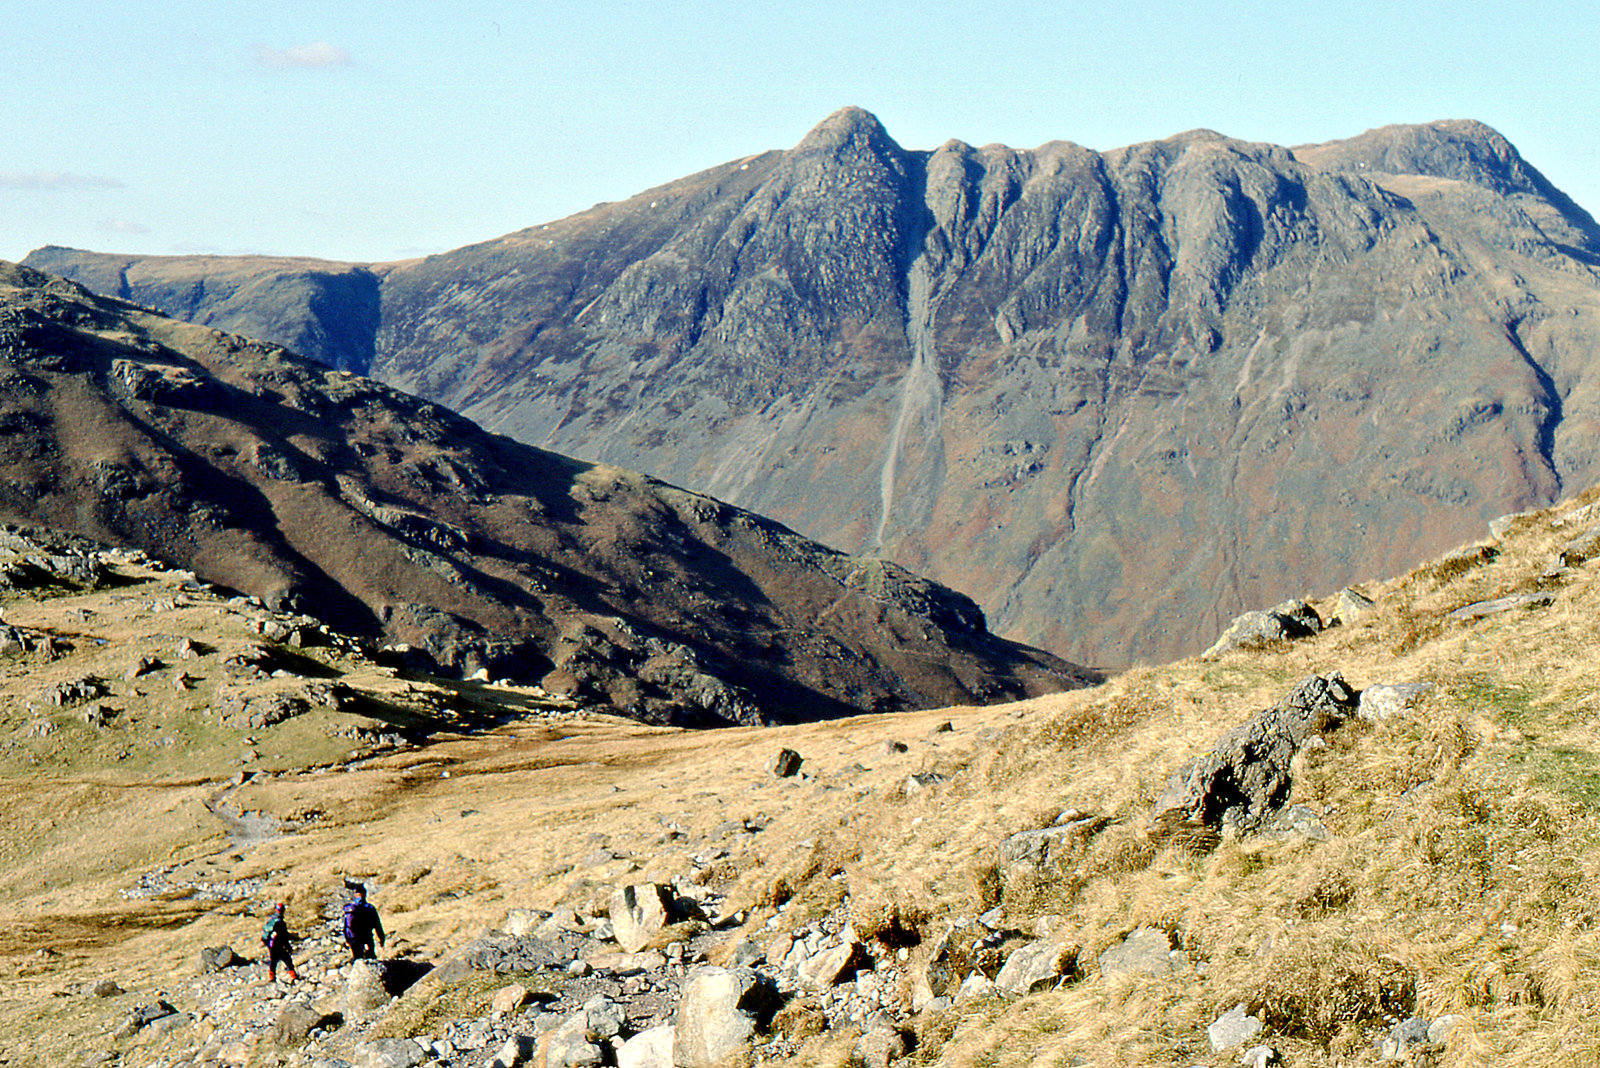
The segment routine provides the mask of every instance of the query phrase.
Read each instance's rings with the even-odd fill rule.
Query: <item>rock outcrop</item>
[[[1337,726],[1358,712],[1359,696],[1338,673],[1304,679],[1277,706],[1264,710],[1222,736],[1211,751],[1188,762],[1170,776],[1152,811],[1152,825],[1159,831],[1169,833],[1185,826],[1218,829],[1228,824],[1244,832],[1257,830],[1288,803],[1291,784],[1290,771],[1293,757],[1312,737]]]

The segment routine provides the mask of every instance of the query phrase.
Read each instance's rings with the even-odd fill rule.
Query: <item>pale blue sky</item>
[[[371,261],[445,250],[572,213],[733,158],[792,145],[835,108],[855,104],[874,112],[903,147],[932,148],[950,138],[1028,148],[1056,138],[1103,150],[1203,126],[1246,139],[1292,144],[1346,137],[1383,124],[1469,117],[1490,123],[1581,205],[1600,214],[1600,4],[1589,2],[1341,2],[1154,0],[954,3],[736,2],[378,2],[62,0],[10,3],[0,73],[0,258],[15,259],[46,243],[122,252],[264,252]]]

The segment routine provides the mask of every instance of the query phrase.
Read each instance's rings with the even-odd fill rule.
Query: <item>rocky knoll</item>
[[[1197,131],[1104,153],[1059,141],[1028,151],[950,142],[932,151],[903,150],[867,112],[843,109],[790,150],[740,159],[631,198],[444,255],[371,269],[381,302],[370,371],[523,440],[632,467],[760,511],[831,544],[896,560],[974,594],[1001,632],[1103,664],[1198,651],[1239,611],[1409,566],[1462,540],[1491,516],[1545,502],[1598,476],[1591,355],[1600,341],[1600,237],[1592,220],[1485,125],[1461,121],[1379,129],[1349,140],[1291,149]],[[106,289],[113,282],[182,315],[224,315],[224,304],[169,302],[178,280],[285,269],[262,261],[125,261],[53,248],[31,259]],[[334,335],[369,312],[360,302],[304,313]],[[339,365],[349,350],[307,351]]]
[[[351,633],[391,644],[387,655],[421,669],[529,682],[659,723],[750,723],[1011,697],[1078,686],[1086,673],[1045,654],[994,638],[971,600],[886,563],[845,557],[749,513],[623,470],[580,463],[482,431],[459,415],[352,374],[310,364],[276,347],[154,315],[27,268],[0,267],[0,517],[146,550],[213,582],[261,597],[268,607],[312,614]]]

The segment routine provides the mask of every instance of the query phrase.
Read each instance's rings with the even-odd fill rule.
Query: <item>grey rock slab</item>
[[[1362,691],[1357,714],[1364,720],[1378,722],[1398,717],[1415,707],[1425,695],[1435,689],[1434,683],[1418,683],[1380,684],[1371,686]]]
[[[1140,927],[1125,937],[1123,941],[1099,954],[1098,963],[1102,975],[1106,977],[1129,974],[1144,975],[1162,975],[1186,966],[1187,960],[1180,951],[1175,950],[1169,933],[1158,928]]]
[[[1449,613],[1446,618],[1451,621],[1469,623],[1491,616],[1519,609],[1534,609],[1546,607],[1555,602],[1555,595],[1550,593],[1519,593],[1491,600],[1472,603]]]
[[[1247,1013],[1245,1004],[1240,1003],[1214,1021],[1207,1029],[1208,1038],[1213,1052],[1218,1052],[1246,1044],[1260,1035],[1264,1025],[1260,1019]]]

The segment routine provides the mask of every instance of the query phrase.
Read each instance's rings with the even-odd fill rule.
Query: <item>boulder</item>
[[[640,952],[670,921],[673,896],[668,888],[653,882],[620,887],[614,892],[610,905],[610,917],[614,938],[624,951],[631,953]]]
[[[514,937],[534,935],[551,914],[542,910],[519,908],[510,910],[503,926],[505,933]]]
[[[768,1024],[779,1003],[779,994],[771,980],[750,969],[725,969],[717,967],[703,967],[692,973],[684,987],[678,1008],[673,1043],[673,1060],[677,1068],[713,1068],[748,1047],[756,1033]]]
[[[1232,620],[1217,641],[1201,655],[1211,658],[1236,649],[1257,649],[1276,641],[1287,641],[1314,635],[1323,629],[1323,621],[1313,608],[1303,600],[1290,600],[1266,610],[1257,610],[1244,613]]]
[[[346,1016],[351,1019],[363,1019],[387,1005],[391,997],[385,985],[385,971],[383,963],[371,960],[358,960],[351,965],[344,994]]]
[[[1065,945],[1049,940],[1039,940],[1023,945],[1011,953],[995,980],[995,985],[1001,993],[1012,996],[1020,996],[1055,985],[1064,976],[1070,975],[1075,967],[1079,946]]]
[[[508,1038],[491,1063],[492,1068],[516,1068],[534,1058],[536,1047],[535,1041],[531,1036],[513,1035]]]
[[[1384,1060],[1400,1060],[1408,1057],[1413,1047],[1429,1043],[1429,1023],[1420,1017],[1412,1017],[1396,1024],[1380,1043],[1380,1058]]]
[[[1347,587],[1340,590],[1336,598],[1332,618],[1333,623],[1347,624],[1376,608],[1376,602],[1356,590]]]
[[[912,971],[912,994],[913,1010],[920,1011],[936,999],[953,995],[960,983],[963,973],[961,969],[962,960],[961,945],[965,931],[953,925],[930,946],[926,963]],[[769,948],[769,960],[774,959]]]
[[[428,1051],[411,1039],[380,1038],[360,1043],[355,1048],[354,1068],[415,1068],[430,1059]]]
[[[1037,877],[1043,877],[1062,868],[1081,856],[1084,846],[1111,821],[1104,816],[1086,816],[1045,828],[1016,833],[1003,840],[998,849],[999,866],[1009,879],[1024,871]]]
[[[104,998],[116,996],[125,992],[116,981],[111,979],[103,979],[95,984],[91,992],[97,997]]]
[[[1295,754],[1313,737],[1340,724],[1357,710],[1358,696],[1337,673],[1306,678],[1276,707],[1262,711],[1221,737],[1212,751],[1187,762],[1169,778],[1152,811],[1152,821],[1157,831],[1173,832],[1185,825],[1218,828],[1229,822],[1242,831],[1255,831],[1287,803],[1290,789],[1290,767]]]
[[[626,1041],[617,1051],[617,1068],[674,1068],[673,1059],[674,1027],[669,1024],[662,1024],[639,1033]]]
[[[887,1024],[880,1024],[866,1031],[856,1043],[853,1059],[864,1068],[885,1068],[906,1055],[909,1050],[905,1035],[898,1029]]]
[[[803,984],[816,989],[827,989],[849,978],[866,960],[865,952],[852,934],[837,945],[825,948],[801,961],[796,968],[796,975]]]
[[[280,1012],[274,1025],[272,1039],[277,1046],[285,1048],[299,1047],[307,1042],[312,1031],[329,1023],[331,1018],[305,1002],[295,1001],[287,1004]]]
[[[1257,1037],[1264,1030],[1261,1019],[1247,1013],[1245,1004],[1240,1003],[1214,1021],[1207,1030],[1212,1051],[1217,1052],[1244,1045]]]
[[[199,952],[199,971],[203,974],[218,972],[246,962],[227,945],[203,947]]]
[[[497,991],[491,1001],[491,1013],[498,1015],[508,1015],[519,1010],[531,1001],[531,994],[527,987],[520,984],[511,984]]]
[[[1376,684],[1362,691],[1357,714],[1364,720],[1378,722],[1397,717],[1416,706],[1423,696],[1435,688],[1432,683]]]
[[[962,1004],[982,998],[994,996],[997,989],[995,982],[991,980],[980,972],[974,972],[966,977],[956,992],[954,999],[957,1004]]]
[[[581,1010],[567,1018],[562,1024],[539,1039],[536,1059],[543,1068],[596,1068],[604,1062],[603,1052],[588,1034],[588,1022],[585,1012]]]
[[[1174,949],[1170,934],[1158,928],[1140,927],[1126,936],[1123,941],[1099,954],[1098,961],[1101,974],[1108,978],[1117,975],[1161,975],[1187,967],[1187,957],[1179,950]]]
[[[1243,1068],[1269,1068],[1273,1065],[1280,1063],[1281,1058],[1275,1048],[1265,1045],[1258,1045],[1248,1049],[1242,1053],[1237,1063]]]
[[[770,775],[781,778],[790,777],[798,773],[803,762],[801,755],[793,749],[783,748],[767,763],[767,770]]]

